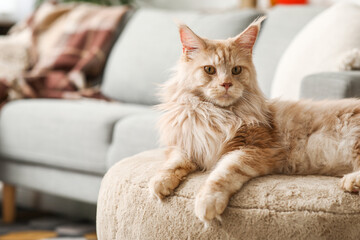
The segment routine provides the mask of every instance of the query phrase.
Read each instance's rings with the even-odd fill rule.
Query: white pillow
[[[298,34],[291,43],[283,55],[278,65],[271,90],[271,98],[280,97],[283,99],[299,99],[301,81],[306,76],[310,74],[327,71],[337,71],[343,58],[345,53],[356,48],[360,48],[360,6],[349,2],[336,4],[324,11],[308,23]]]

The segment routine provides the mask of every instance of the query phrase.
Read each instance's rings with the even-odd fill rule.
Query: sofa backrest
[[[116,42],[112,50],[106,65],[102,87],[102,92],[107,96],[125,102],[144,104],[150,105],[158,103],[158,99],[156,96],[158,85],[167,80],[171,74],[170,70],[176,63],[180,56],[182,49],[177,28],[174,19],[179,20],[190,26],[193,30],[201,36],[214,39],[224,39],[235,36],[247,27],[261,13],[254,10],[238,10],[236,11],[208,14],[190,11],[175,11],[155,9],[141,9],[135,12]]]
[[[270,96],[271,87],[272,83],[278,63],[281,57],[293,39],[302,28],[313,18],[319,13],[324,10],[324,7],[312,6],[278,6],[271,9],[267,14],[267,18],[263,25],[258,39],[255,46],[254,53],[254,63],[257,70],[257,75],[260,87],[262,89],[266,96]]]
[[[171,68],[175,65],[181,54],[181,46],[175,20],[179,20],[189,25],[195,32],[204,37],[218,39],[224,39],[235,36],[239,33],[258,16],[263,13],[253,10],[241,10],[211,14],[194,11],[178,11],[155,9],[140,9],[134,13],[120,36],[115,43],[106,65],[102,87],[102,92],[107,96],[120,101],[150,105],[158,103],[157,93],[158,85],[167,80],[171,74]],[[273,8],[267,13],[268,17],[264,23],[254,50],[254,61],[260,86],[266,96],[270,97],[271,86],[278,63],[283,53],[300,30],[313,18],[324,9],[323,7],[309,6],[279,6]]]
[[[167,0],[133,0],[136,6],[142,8],[146,7],[166,9],[181,10],[193,10],[208,11],[232,9],[239,7],[239,0],[182,0],[171,1]]]

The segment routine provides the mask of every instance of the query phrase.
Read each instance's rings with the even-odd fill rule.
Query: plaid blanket
[[[18,98],[75,98],[88,97],[103,98],[98,90],[99,78],[103,70],[106,59],[116,36],[118,25],[128,8],[123,6],[111,7],[106,7],[90,4],[61,4],[45,3],[37,9],[27,21],[17,25],[11,30],[9,35],[0,39],[0,99],[1,103]]]

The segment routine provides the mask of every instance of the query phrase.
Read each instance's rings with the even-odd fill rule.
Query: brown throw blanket
[[[111,7],[106,7],[90,4],[65,4],[57,5],[49,3],[45,3],[25,22],[17,25],[12,29],[9,35],[0,39],[0,97],[1,105],[7,101],[19,98],[69,98],[94,97],[101,98],[97,86],[109,52],[117,32],[118,26],[128,8],[123,6]]]

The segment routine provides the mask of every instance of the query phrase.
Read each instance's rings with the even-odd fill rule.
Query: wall
[[[34,8],[34,6],[35,0],[0,0],[0,21],[6,21],[4,20],[11,21],[19,21],[24,19],[30,15]]]

